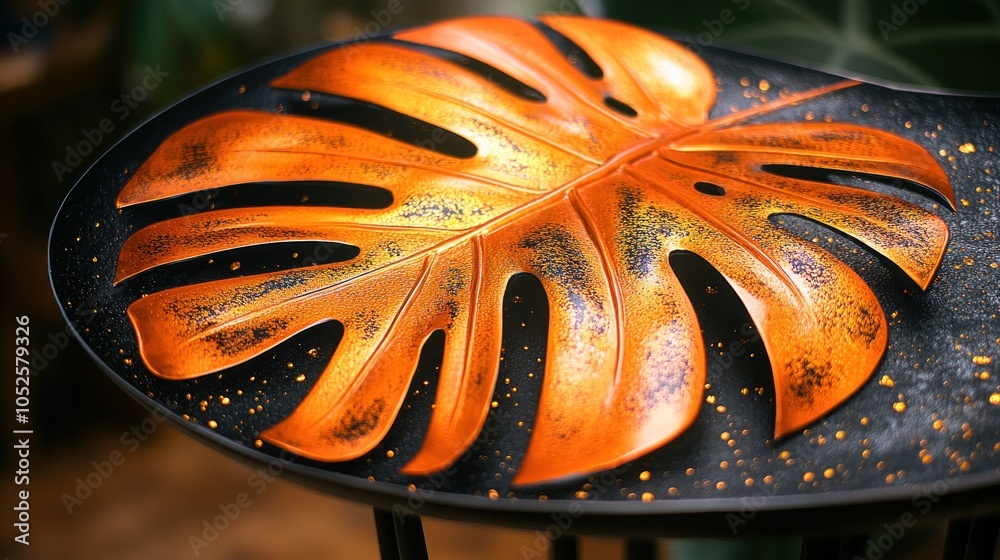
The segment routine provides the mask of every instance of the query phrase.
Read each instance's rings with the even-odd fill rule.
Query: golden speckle
[[[770,89],[770,85],[768,81],[766,80],[760,80],[758,86],[761,91],[767,91]]]
[[[132,366],[133,364],[133,360],[130,358],[125,358],[123,361],[123,363],[127,366]]]
[[[974,375],[979,379],[984,380],[989,380],[990,378],[990,374],[988,371],[984,370],[984,371],[978,372]]]
[[[979,365],[988,365],[992,363],[992,358],[988,356],[973,356],[972,360],[974,364]]]
[[[976,150],[974,144],[970,143],[965,143],[958,147],[960,152],[967,154],[971,153],[975,153]]]
[[[867,426],[870,424],[870,420],[868,417],[864,417],[860,420],[860,424],[863,426]]]
[[[747,477],[749,478],[745,479],[744,484],[747,487],[752,487],[754,484],[754,480],[755,479]]]
[[[651,476],[651,475],[650,471],[642,471],[639,476],[639,479],[644,482],[650,480]]]
[[[491,404],[491,408],[494,409],[498,408],[499,404],[497,401],[492,401]]]
[[[246,92],[246,86],[243,84],[241,84],[238,89],[238,93],[242,94]]]
[[[989,402],[993,405],[1000,405],[1000,394],[1000,393],[995,393],[997,392],[991,394],[989,398]]]
[[[395,452],[394,451],[390,449],[391,450],[386,451],[386,457],[388,458],[392,458],[395,456]]]
[[[771,475],[766,475],[763,480],[765,484],[772,484],[773,482],[773,476]]]
[[[709,404],[715,404],[716,400],[716,397],[713,395],[708,395],[706,398],[706,402]]]
[[[721,461],[719,465],[722,470],[728,469],[729,465],[729,462],[727,461]]]
[[[220,399],[220,403],[223,405],[229,405],[230,403],[231,402],[229,397],[221,397]]]
[[[749,78],[747,77],[741,77],[740,80],[740,84],[745,87],[749,86],[751,82]]]
[[[912,128],[912,122],[910,121],[906,121],[904,124],[905,128],[909,129]]]
[[[779,458],[783,460],[787,460],[790,456],[790,452],[786,450],[779,452]]]
[[[823,474],[824,478],[829,479],[833,478],[835,475],[835,469],[832,468],[828,468],[824,470]]]
[[[726,441],[730,440],[731,436],[732,435],[728,432],[724,432],[720,434],[720,438],[722,441]]]
[[[652,501],[655,497],[653,493],[649,492],[644,492],[641,496],[641,500],[644,502],[648,502]]]
[[[302,101],[306,102],[310,100],[311,96],[311,92],[307,90],[304,90],[301,96]]]
[[[726,482],[722,481],[720,481],[716,483],[716,489],[721,491],[726,489]]]
[[[906,403],[901,401],[897,402],[893,404],[893,409],[897,412],[901,413],[905,411],[907,407]]]
[[[309,356],[314,358],[318,356],[319,352],[317,348],[313,348],[309,350],[308,349],[307,353]]]
[[[488,494],[489,499],[494,500],[498,500],[499,496],[499,495],[498,491],[494,489],[489,489]]]
[[[672,496],[676,496],[678,494],[678,490],[677,488],[672,486],[668,490],[668,495]]]
[[[263,441],[259,439],[255,439],[254,443],[255,447],[259,448],[263,446]]]
[[[961,204],[966,207],[970,205],[970,203],[967,199],[961,198],[963,199],[960,199]]]
[[[948,154],[947,150],[943,149],[940,149],[939,151],[939,155],[942,156],[947,156]]]
[[[209,428],[214,429],[216,429],[218,427],[218,423],[214,420],[209,420],[207,424]]]
[[[943,420],[938,419],[933,422],[932,427],[936,430],[940,430],[943,428],[944,424]]]
[[[230,270],[235,271],[240,269],[241,263],[238,261],[234,261],[229,265]]]
[[[838,430],[835,434],[835,438],[838,440],[843,440],[846,436],[846,432],[843,430]]]
[[[588,498],[588,492],[583,490],[580,490],[575,493],[575,497],[578,499],[584,499]]]
[[[251,415],[254,415],[256,412],[256,410],[252,407],[248,409],[248,413]]]
[[[807,482],[812,482],[815,478],[815,474],[810,471],[803,474],[803,481],[809,483]]]
[[[726,406],[722,405],[720,405],[716,407],[717,412],[720,413],[725,413],[727,410]]]
[[[964,264],[968,266],[973,266],[975,263],[974,259],[970,257],[964,257],[963,260]]]
[[[694,468],[693,467],[686,469],[686,471],[685,472],[687,476],[693,476],[695,473],[696,472]]]
[[[880,385],[888,387],[894,387],[894,380],[888,375],[883,375],[879,381]]]
[[[307,377],[303,374],[299,374],[299,375],[295,377],[295,381],[298,382],[303,382],[306,378]]]
[[[892,484],[895,482],[896,478],[896,474],[892,473],[889,473],[885,478],[885,482],[888,484]]]

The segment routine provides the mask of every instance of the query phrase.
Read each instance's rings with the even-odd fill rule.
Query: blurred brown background
[[[64,328],[48,284],[45,252],[48,229],[61,200],[87,167],[136,123],[182,95],[247,64],[320,41],[351,39],[375,21],[372,11],[384,8],[382,0],[181,0],[153,2],[114,0],[21,0],[0,4],[4,38],[0,53],[0,263],[4,274],[0,302],[4,355],[13,354],[13,317],[30,314],[34,345],[58,340]],[[32,377],[32,546],[12,545],[13,453],[5,443],[1,554],[14,558],[176,559],[193,557],[189,536],[202,534],[203,522],[245,489],[252,470],[192,441],[165,424],[150,424],[149,415],[100,373],[75,341],[70,341]],[[547,11],[573,12],[628,20],[704,44],[726,45],[858,75],[916,85],[1000,92],[1000,8],[995,0],[818,1],[794,0],[702,0],[696,3],[586,0],[406,0],[405,9],[380,30],[409,26],[459,14],[502,13],[529,16]],[[308,491],[278,479],[197,557],[217,559],[296,558],[376,558],[378,554],[370,508]],[[426,519],[425,524],[431,559],[521,559],[521,545],[533,545],[535,533]],[[799,542],[793,539],[746,542],[666,541],[659,543],[663,558],[796,558]],[[884,558],[937,557],[943,528],[930,525],[909,535]],[[82,131],[111,116],[116,127],[71,169],[54,168],[82,138]],[[86,499],[68,509],[63,497],[117,451],[125,457]],[[620,559],[623,543],[614,539],[584,539],[583,559]],[[142,100],[121,100],[146,74],[148,65],[170,74]],[[746,7],[735,21],[716,34],[711,21],[733,4]],[[131,428],[155,427],[133,453],[119,438]],[[9,410],[14,385],[7,376],[0,386],[3,411]]]

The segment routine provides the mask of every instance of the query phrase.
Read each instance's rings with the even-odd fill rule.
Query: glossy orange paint
[[[312,390],[292,414],[260,435],[264,440],[314,460],[342,461],[361,456],[380,443],[401,407],[423,343],[437,329],[446,335],[436,403],[421,451],[403,468],[410,475],[429,475],[453,464],[476,438],[489,412],[501,350],[502,297],[509,278],[524,271],[539,277],[549,300],[550,320],[543,386],[531,441],[514,480],[519,486],[549,483],[614,467],[670,442],[694,421],[702,404],[707,357],[695,312],[667,260],[673,250],[697,252],[721,272],[742,299],[764,339],[776,385],[776,436],[791,434],[817,420],[855,392],[872,374],[886,348],[887,324],[878,300],[855,272],[817,245],[800,239],[767,220],[776,213],[802,215],[849,235],[899,265],[921,288],[929,286],[949,236],[944,221],[919,206],[883,194],[765,173],[761,165],[782,164],[877,174],[921,183],[953,201],[949,180],[935,160],[918,145],[888,133],[849,124],[813,123],[746,124],[751,117],[853,85],[850,81],[791,95],[742,113],[708,121],[716,87],[710,68],[690,51],[658,35],[617,22],[550,16],[541,20],[582,47],[604,72],[599,79],[579,71],[532,23],[499,17],[461,19],[395,34],[397,40],[446,49],[484,62],[544,94],[544,102],[515,95],[461,66],[399,42],[349,46],[323,53],[272,83],[273,87],[334,94],[382,106],[459,134],[477,146],[473,158],[450,157],[352,126],[310,117],[244,110],[223,111],[186,126],[162,143],[118,196],[120,207],[246,182],[312,180],[360,183],[391,190],[393,203],[382,209],[267,207],[220,210],[162,221],[135,232],[120,251],[116,283],[157,266],[231,249],[287,240],[322,240],[354,245],[361,254],[347,261],[172,288],[135,301],[128,310],[147,367],[165,379],[186,379],[213,373],[255,357],[316,323],[335,320],[344,324],[344,338]],[[634,116],[605,103],[608,96],[634,109]],[[723,189],[710,194],[694,189],[702,181]]]

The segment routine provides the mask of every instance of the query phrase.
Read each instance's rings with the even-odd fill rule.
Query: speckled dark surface
[[[872,287],[889,319],[889,346],[881,366],[857,395],[807,430],[779,441],[773,440],[774,404],[767,358],[745,310],[720,277],[695,257],[680,254],[671,260],[695,302],[709,348],[707,398],[696,424],[676,440],[622,468],[570,484],[524,491],[514,489],[510,482],[527,444],[544,368],[546,304],[535,280],[515,278],[505,298],[505,351],[490,416],[469,460],[460,462],[448,474],[427,479],[402,476],[397,472],[418,450],[434,396],[438,339],[429,342],[404,407],[390,433],[376,449],[356,461],[325,464],[298,458],[284,469],[294,477],[331,492],[388,506],[397,495],[401,503],[418,511],[463,518],[467,513],[516,525],[547,525],[545,515],[578,502],[593,519],[652,514],[738,512],[752,502],[755,510],[790,511],[848,502],[906,502],[932,491],[991,488],[1000,483],[1000,278],[998,242],[1000,135],[1000,100],[893,91],[863,84],[760,117],[756,122],[815,121],[849,122],[887,130],[921,144],[938,159],[950,177],[958,202],[957,212],[925,194],[843,175],[833,180],[893,194],[932,209],[948,223],[952,236],[944,261],[930,289],[925,294],[893,268],[837,232],[795,217],[772,218],[808,241],[815,242],[852,266]],[[308,243],[234,252],[213,261],[174,265],[111,287],[116,255],[129,233],[160,218],[209,209],[204,197],[185,197],[119,212],[113,201],[127,179],[164,138],[190,121],[223,108],[254,107],[269,110],[296,103],[296,97],[268,89],[266,83],[304,61],[315,51],[285,58],[229,78],[176,104],[124,138],[86,173],[67,198],[56,219],[50,242],[50,272],[58,301],[95,358],[147,405],[165,407],[193,434],[249,461],[268,461],[278,450],[254,443],[259,432],[288,415],[307,392],[335,348],[341,330],[337,324],[320,325],[244,365],[193,381],[167,381],[154,377],[142,364],[125,308],[140,295],[187,283],[296,265],[322,247]],[[702,54],[717,76],[719,95],[712,118],[778,97],[780,91],[800,92],[841,78],[738,54],[706,48]],[[364,204],[365,192],[324,199],[305,185],[267,201],[297,205],[308,190],[310,204]],[[212,202],[218,209],[263,195],[249,187],[217,193]],[[727,525],[722,515],[714,513],[720,529]],[[228,268],[234,259],[243,264],[236,272]]]

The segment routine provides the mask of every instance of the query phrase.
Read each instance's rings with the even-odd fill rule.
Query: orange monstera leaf
[[[775,214],[797,214],[838,230],[894,262],[921,287],[929,286],[949,236],[944,221],[915,204],[875,192],[770,173],[763,166],[782,165],[873,174],[920,183],[952,200],[948,179],[934,159],[917,144],[878,130],[846,124],[816,123],[745,124],[751,116],[854,85],[848,81],[786,97],[769,105],[709,122],[716,89],[711,69],[687,49],[655,34],[620,23],[554,15],[537,23],[505,18],[464,18],[326,51],[274,81],[272,88],[334,96],[431,125],[430,139],[397,138],[341,119],[253,110],[222,111],[184,126],[160,145],[123,189],[117,203],[125,207],[213,188],[259,182],[323,181],[336,190],[348,182],[390,191],[392,203],[380,208],[281,206],[222,209],[160,221],[133,233],[120,252],[116,282],[159,266],[237,248],[294,240],[328,241],[357,247],[354,259],[165,289],[136,301],[127,309],[149,370],[167,380],[199,377],[244,362],[323,321],[340,321],[344,337],[314,387],[290,415],[260,435],[265,441],[318,461],[342,461],[358,457],[380,443],[401,407],[425,340],[440,329],[445,339],[436,403],[421,448],[403,472],[422,476],[449,467],[476,438],[489,412],[501,351],[502,296],[509,279],[520,272],[536,275],[547,294],[550,315],[544,377],[533,434],[513,482],[523,485],[557,481],[616,466],[664,445],[684,431],[698,415],[706,374],[706,357],[697,317],[667,259],[673,250],[697,253],[717,269],[741,297],[766,344],[776,388],[776,435],[787,435],[810,424],[853,394],[872,375],[887,345],[887,324],[877,298],[855,272],[827,252],[768,221]],[[434,148],[454,134],[475,147],[466,154]]]

